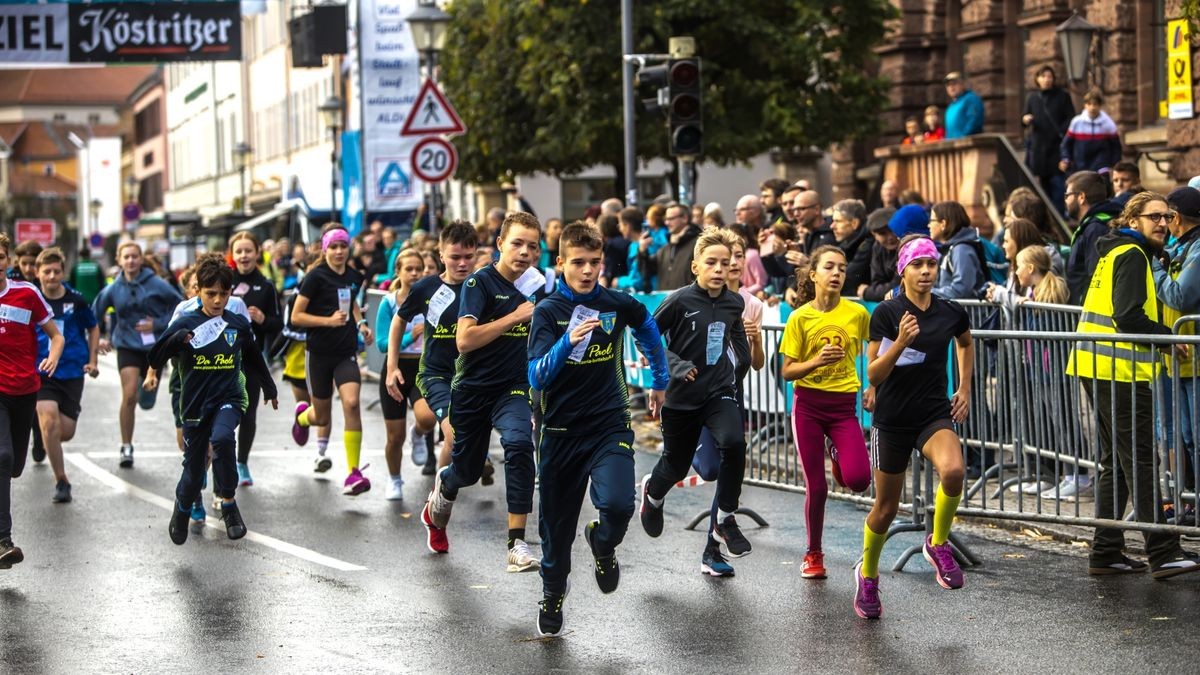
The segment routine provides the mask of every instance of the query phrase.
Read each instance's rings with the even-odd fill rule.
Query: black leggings
[[[650,496],[660,500],[680,480],[686,476],[696,452],[702,429],[707,428],[711,434],[721,458],[718,472],[716,498],[720,510],[732,513],[738,507],[744,474],[746,444],[741,411],[733,396],[724,395],[707,400],[702,408],[694,410],[681,410],[665,407],[661,413],[661,426],[664,443],[663,452],[653,470],[647,489]]]
[[[20,476],[23,471],[26,461],[30,436],[36,410],[37,393],[14,396],[0,393],[0,539],[11,537],[12,528],[11,507],[11,480]]]
[[[237,454],[237,463],[246,464],[256,435],[257,421],[257,410],[260,403],[261,385],[257,375],[247,371],[245,375],[245,385],[248,402],[247,408],[242,417],[238,431]]]

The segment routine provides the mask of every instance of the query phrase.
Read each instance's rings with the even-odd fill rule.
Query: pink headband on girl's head
[[[922,237],[917,239],[911,240],[901,247],[897,259],[897,273],[902,275],[906,267],[912,262],[917,259],[924,258],[931,258],[935,261],[939,259],[939,254],[933,241],[928,238]]]
[[[327,250],[334,242],[341,242],[349,245],[350,239],[347,231],[343,229],[334,229],[325,233],[322,237],[322,251]]]

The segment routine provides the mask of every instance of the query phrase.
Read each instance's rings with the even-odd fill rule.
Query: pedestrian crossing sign
[[[466,128],[458,114],[435,82],[426,79],[406,119],[401,131],[401,136],[420,136],[440,134],[454,135],[466,133]]]

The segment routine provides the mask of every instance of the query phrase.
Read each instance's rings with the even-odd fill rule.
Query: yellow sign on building
[[[1169,119],[1190,119],[1194,116],[1193,85],[1191,70],[1191,45],[1188,22],[1185,18],[1168,21],[1166,38],[1167,50],[1167,106]]]

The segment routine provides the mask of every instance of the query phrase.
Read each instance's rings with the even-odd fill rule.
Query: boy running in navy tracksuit
[[[576,221],[563,231],[558,262],[563,271],[555,292],[535,307],[528,350],[530,386],[542,392],[543,423],[541,444],[540,479],[543,598],[538,621],[538,633],[544,636],[561,634],[564,624],[562,605],[567,592],[571,550],[583,498],[590,478],[592,500],[601,517],[586,524],[583,535],[592,551],[596,579],[601,591],[608,594],[617,588],[620,571],[614,549],[622,541],[634,508],[634,464],[627,384],[624,377],[623,331],[634,326],[640,350],[650,358],[655,379],[649,399],[650,414],[656,416],[663,402],[668,381],[666,358],[657,326],[645,307],[630,296],[597,286],[604,241],[598,230]]]
[[[202,306],[184,314],[171,324],[149,353],[149,365],[159,372],[170,358],[178,356],[181,384],[179,415],[183,422],[184,454],[183,471],[176,489],[176,501],[169,526],[171,540],[179,546],[186,542],[192,506],[201,493],[206,470],[209,445],[212,445],[215,492],[222,500],[222,516],[230,540],[244,537],[247,530],[234,499],[238,482],[236,467],[236,430],[248,402],[244,369],[253,371],[262,388],[264,400],[277,409],[277,391],[262,353],[254,339],[249,321],[225,309],[232,290],[233,270],[220,259],[210,258],[198,263],[195,276]]]

